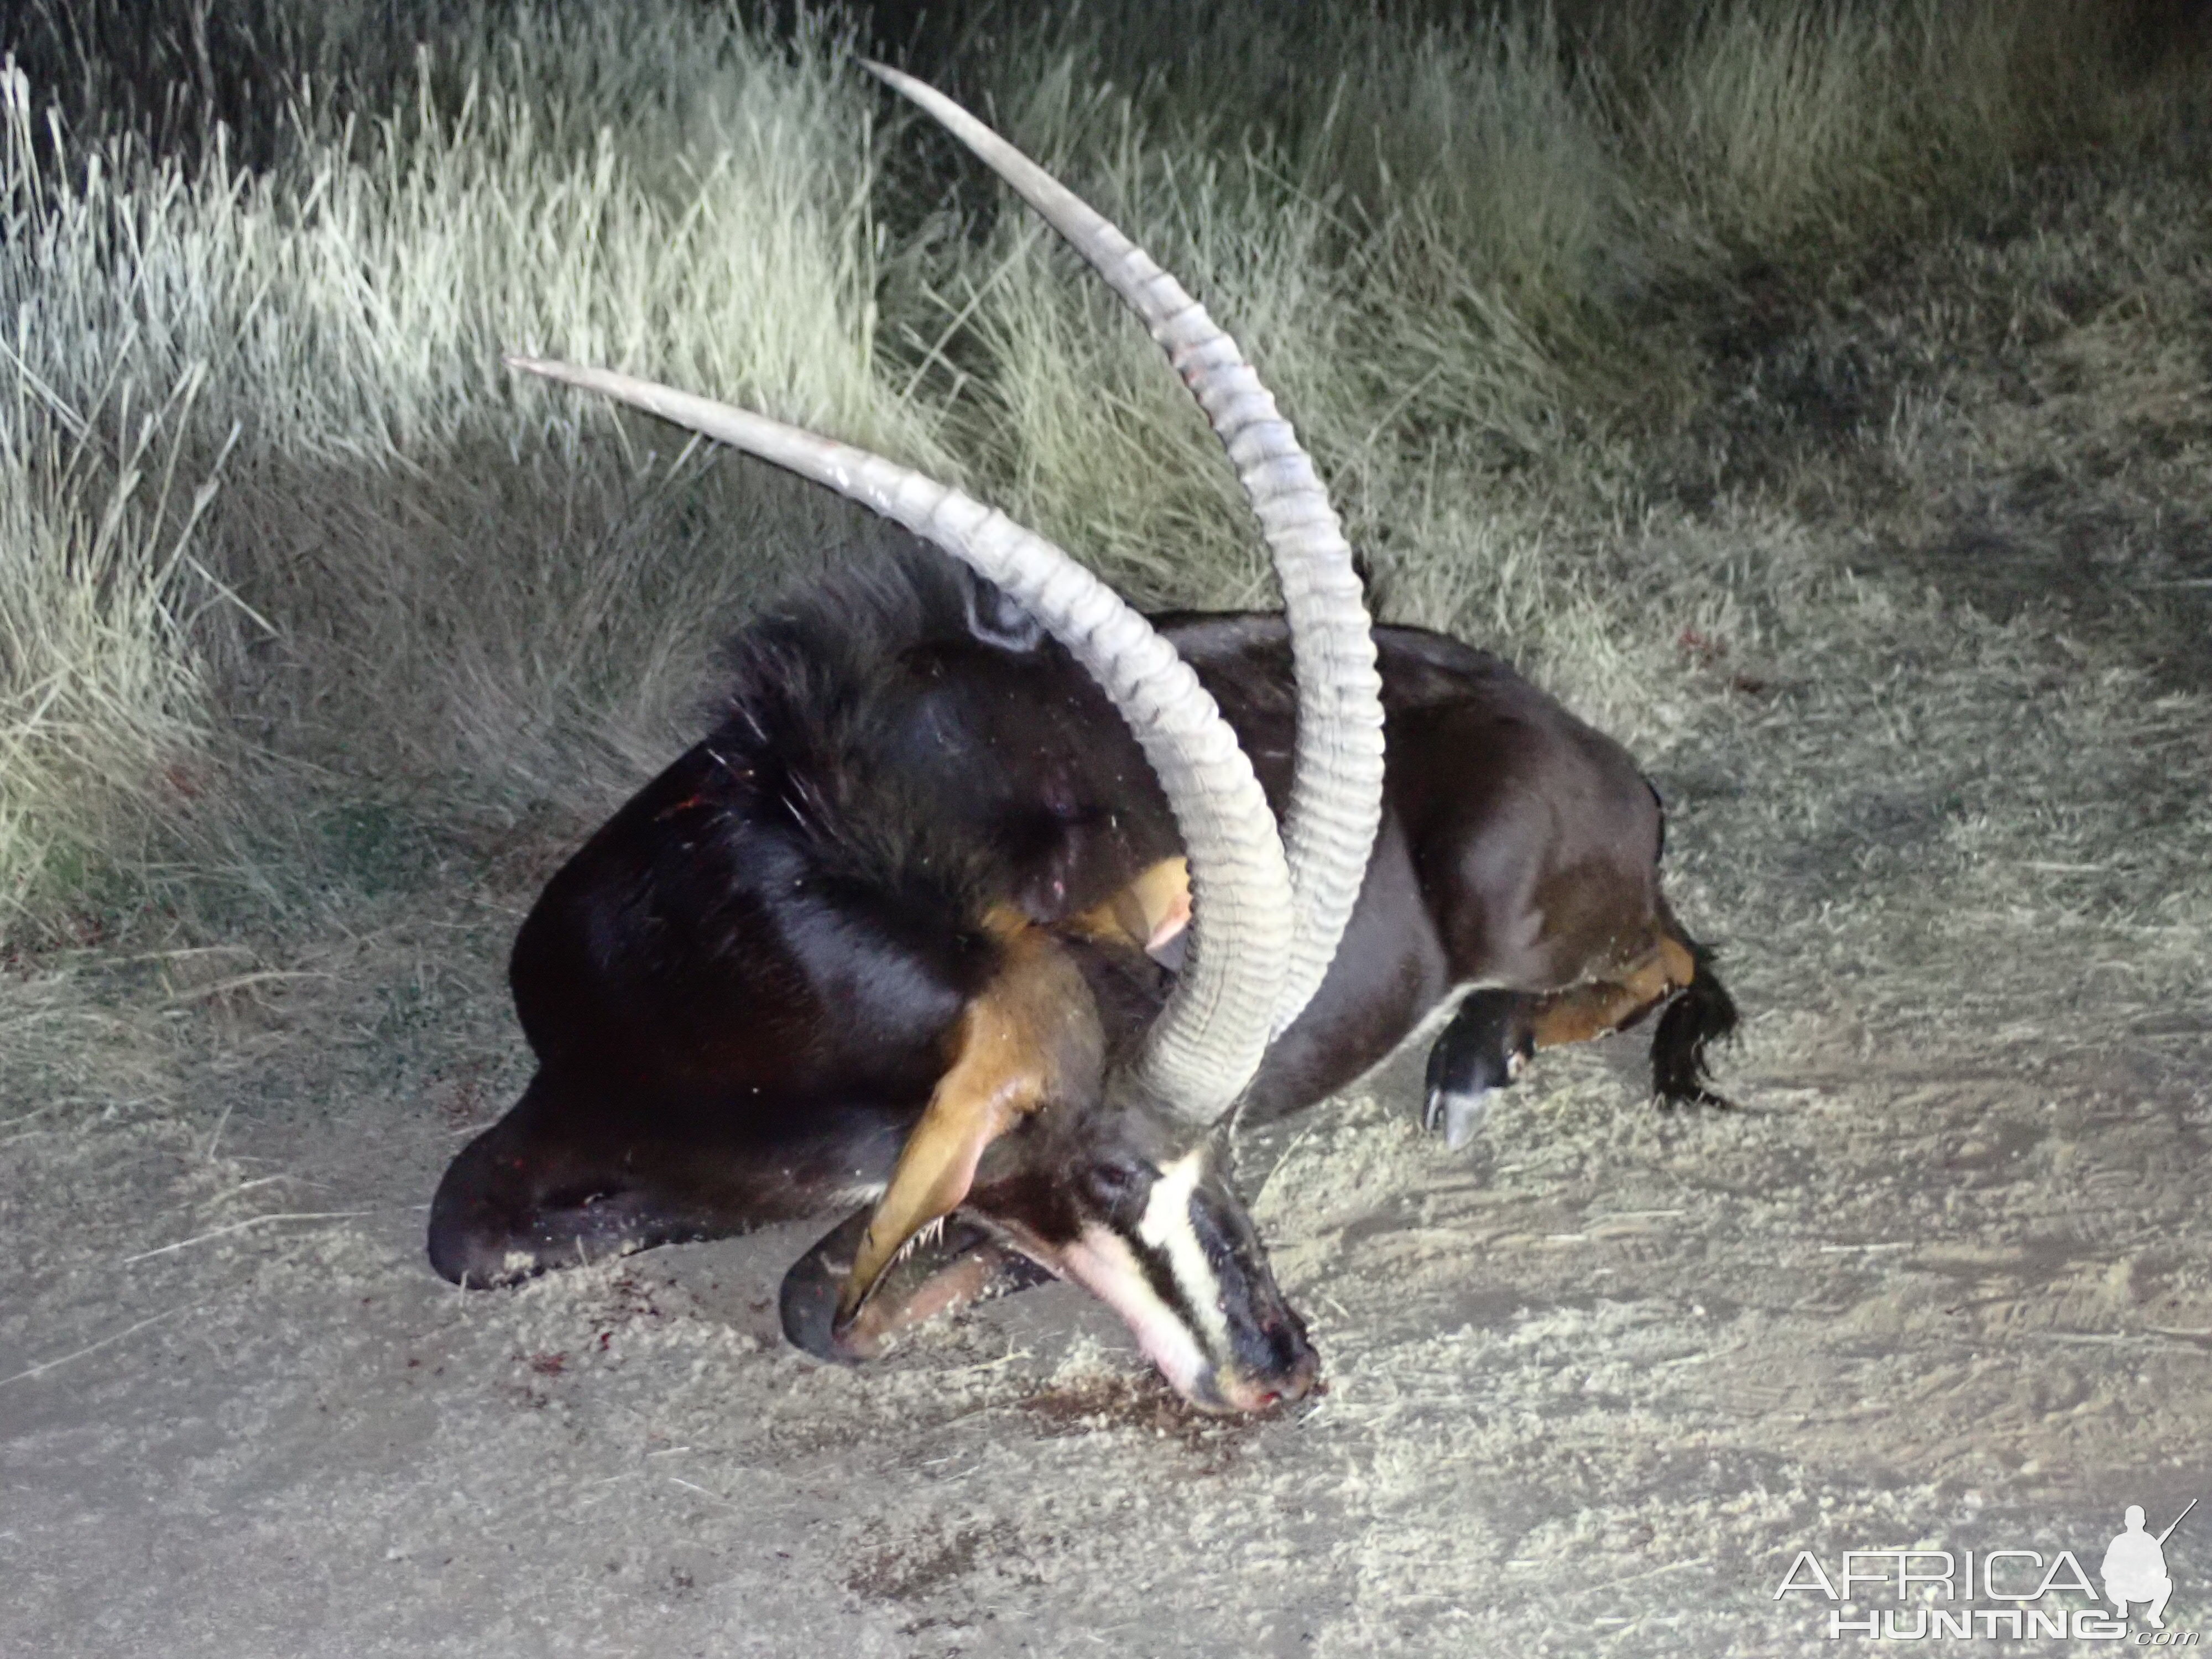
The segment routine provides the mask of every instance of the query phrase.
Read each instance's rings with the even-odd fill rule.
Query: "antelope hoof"
[[[984,1229],[963,1219],[954,1219],[938,1234],[902,1253],[844,1325],[836,1318],[840,1292],[873,1212],[864,1207],[826,1235],[787,1271],[780,1292],[781,1317],[787,1340],[815,1357],[846,1365],[872,1360],[887,1352],[904,1332],[931,1319],[1049,1280],[1052,1273],[993,1239]]]
[[[1425,1126],[1431,1133],[1442,1129],[1449,1150],[1458,1152],[1472,1140],[1497,1091],[1508,1085],[1521,1073],[1534,1046],[1528,1022],[1529,999],[1523,994],[1486,989],[1470,994],[1431,1049],[1427,1066]]]
[[[840,1364],[851,1364],[868,1356],[854,1352],[840,1340],[836,1328],[836,1306],[842,1283],[866,1232],[872,1209],[863,1206],[823,1237],[790,1267],[781,1284],[779,1298],[781,1321],[787,1340],[816,1358]]]
[[[1486,1052],[1475,1057],[1441,1050],[1430,1065],[1423,1125],[1429,1133],[1443,1133],[1449,1151],[1460,1152],[1470,1143],[1487,1115],[1498,1092],[1517,1077],[1526,1062],[1518,1051],[1501,1055]]]
[[[1487,1114],[1497,1091],[1489,1087],[1473,1091],[1440,1090],[1430,1093],[1424,1125],[1431,1133],[1442,1130],[1449,1152],[1459,1152],[1471,1142]]]

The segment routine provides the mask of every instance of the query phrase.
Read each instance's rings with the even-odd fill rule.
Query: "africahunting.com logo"
[[[2074,1552],[2006,1548],[1960,1552],[1920,1547],[1848,1550],[1832,1565],[1810,1551],[1800,1551],[1773,1594],[1777,1600],[1800,1595],[1826,1601],[1826,1636],[1910,1641],[1935,1638],[2025,1639],[2040,1638],[2129,1642],[2139,1646],[2191,1648],[2203,1645],[2198,1632],[2167,1629],[2164,1616],[2173,1590],[2164,1547],[2197,1502],[2193,1498],[2162,1531],[2151,1533],[2142,1506],[2127,1507],[2120,1530],[2104,1550],[2094,1583]]]

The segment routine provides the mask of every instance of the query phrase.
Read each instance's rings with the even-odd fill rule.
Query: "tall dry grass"
[[[318,815],[362,794],[492,814],[605,799],[675,743],[713,637],[765,587],[860,533],[851,516],[750,466],[674,450],[664,432],[509,380],[498,355],[517,344],[627,367],[769,410],[973,481],[1151,601],[1249,603],[1264,593],[1240,507],[1206,434],[1145,340],[1006,202],[865,82],[835,17],[775,29],[678,0],[156,8],[129,52],[103,45],[110,0],[41,0],[15,40],[50,82],[8,75],[0,436],[0,927],[42,927],[182,823],[198,823],[198,872],[283,901],[270,869],[316,859]],[[1648,653],[1696,607],[1729,602],[1609,562],[1599,531],[1638,510],[1624,444],[1698,392],[1678,316],[1747,258],[1816,271],[1911,230],[1993,172],[2081,144],[2129,143],[2183,118],[2189,84],[2090,0],[1511,7],[1447,23],[1392,12],[1144,0],[1044,22],[947,29],[926,70],[973,98],[1182,270],[1243,338],[1312,441],[1397,614],[1462,629],[1527,659],[1586,702],[1628,704]]]
[[[408,100],[381,114],[328,106],[305,80],[289,92],[287,144],[264,169],[234,167],[219,134],[196,162],[155,155],[127,133],[79,146],[47,122],[20,70],[6,78],[9,229],[0,264],[11,330],[4,496],[13,521],[0,593],[12,641],[4,665],[0,900],[21,908],[76,886],[136,803],[173,806],[176,781],[269,750],[377,778],[464,771],[497,791],[539,788],[547,752],[680,700],[666,678],[695,674],[712,617],[751,585],[727,556],[728,527],[777,491],[717,489],[682,455],[653,453],[591,412],[512,388],[498,356],[518,345],[639,365],[935,463],[921,422],[883,390],[872,349],[877,280],[868,99],[818,29],[782,49],[727,16],[545,9],[492,15],[422,54]],[[189,504],[235,441],[190,566],[145,459],[154,444]],[[139,430],[148,398],[181,383],[194,395],[162,399],[154,434]],[[807,503],[777,514],[790,526],[817,517]]]

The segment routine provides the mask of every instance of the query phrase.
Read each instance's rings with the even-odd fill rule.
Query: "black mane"
[[[944,769],[930,764],[930,661],[947,653],[995,654],[1014,667],[1060,650],[998,588],[931,550],[915,547],[797,587],[727,641],[719,654],[723,679],[708,747],[752,769],[756,789],[775,801],[825,881],[858,900],[872,895],[894,910],[971,927],[1018,884],[1009,854],[950,802]]]

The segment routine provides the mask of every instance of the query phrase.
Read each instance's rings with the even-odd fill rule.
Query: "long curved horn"
[[[1199,402],[1231,458],[1273,556],[1291,637],[1299,702],[1294,781],[1282,831],[1297,907],[1295,931],[1273,1023],[1277,1033],[1290,1025],[1321,985],[1357,900],[1381,818],[1383,769],[1382,712],[1370,620],[1339,518],[1292,428],[1235,343],[1192,295],[1116,228],[1000,136],[944,94],[900,71],[872,61],[865,66],[950,131],[1029,203],[1098,273],[1142,321]]]
[[[619,373],[509,355],[510,367],[603,395],[788,469],[888,517],[972,568],[1018,599],[1100,683],[1129,725],[1160,780],[1186,846],[1195,892],[1193,951],[1138,1062],[1134,1081],[1170,1111],[1200,1124],[1214,1122],[1249,1083],[1270,1037],[1291,933],[1291,885],[1283,848],[1265,795],[1233,732],[1194,675],[1146,621],[1059,547],[958,490],[873,453],[733,407]]]

